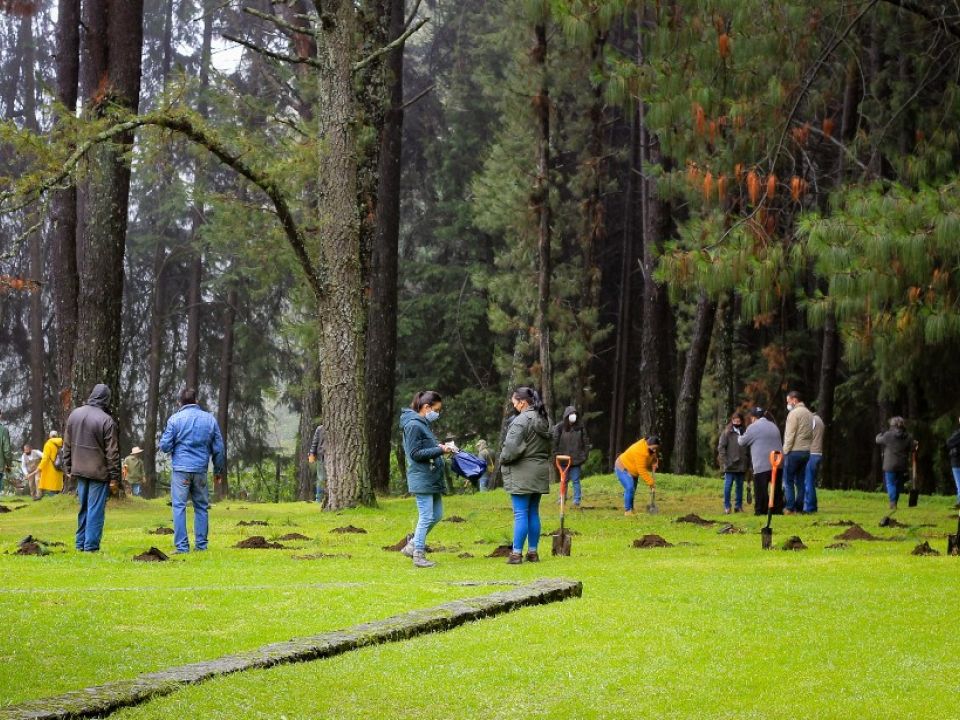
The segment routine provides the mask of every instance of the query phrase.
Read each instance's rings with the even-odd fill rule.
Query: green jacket
[[[0,425],[0,474],[12,467],[14,457],[13,454],[10,435],[8,430],[5,425]]]
[[[145,478],[145,470],[142,459],[139,455],[130,454],[123,460],[123,465],[127,470],[127,474],[126,479],[131,485],[143,483]]]
[[[401,412],[400,426],[403,434],[403,445],[406,456],[406,470],[408,491],[413,494],[442,494],[447,490],[444,477],[442,451],[426,420],[412,409],[408,408]]]
[[[527,409],[513,420],[509,427],[500,455],[500,460],[505,490],[510,494],[520,495],[529,494],[547,494],[549,490],[549,467],[552,445],[552,436],[551,429],[546,419],[541,417],[536,410]]]

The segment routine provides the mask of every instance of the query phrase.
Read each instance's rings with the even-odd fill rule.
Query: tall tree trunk
[[[224,334],[219,368],[220,372],[220,379],[218,395],[217,416],[218,423],[223,437],[226,457],[229,465],[229,417],[230,397],[232,386],[234,341],[237,306],[239,302],[239,293],[236,287],[230,287],[227,295],[223,315],[222,324]],[[215,490],[217,499],[221,499],[229,495],[229,475],[226,467],[221,479]]]
[[[550,100],[546,65],[547,43],[547,30],[544,21],[535,26],[536,43],[532,53],[535,69],[539,76],[539,86],[534,102],[538,124],[537,131],[537,173],[533,193],[533,203],[538,222],[538,285],[537,328],[539,339],[540,384],[543,402],[549,416],[553,417],[553,376],[551,354],[550,315],[552,267],[550,187]]]
[[[37,284],[30,296],[30,399],[31,429],[30,434],[32,447],[41,448],[45,440],[44,425],[44,385],[45,359],[43,329],[43,303],[42,288],[46,286],[43,280],[43,239],[40,231],[36,230],[29,236],[30,256],[30,276]],[[27,129],[39,134],[36,101],[36,52],[32,16],[28,13],[22,17],[20,33],[24,48],[22,77],[24,122]],[[27,215],[27,224],[32,227],[37,223],[38,217],[36,211]]]
[[[678,395],[676,425],[674,442],[673,465],[674,471],[680,474],[692,474],[697,471],[698,423],[702,381],[706,365],[716,314],[716,304],[702,291],[698,300],[691,341],[687,354],[680,390]]]
[[[389,465],[392,430],[394,423],[394,399],[396,383],[398,263],[400,215],[401,158],[403,119],[403,47],[391,52],[386,61],[390,94],[390,104],[385,116],[381,138],[377,208],[377,225],[371,255],[370,284],[370,301],[368,310],[366,372],[368,437],[371,485],[377,493],[388,494],[390,489]],[[390,19],[389,38],[395,38],[403,33],[405,0],[390,0]]]
[[[56,371],[59,403],[58,424],[61,429],[73,404],[72,391],[72,375],[74,351],[76,339],[78,281],[76,254],[77,216],[77,192],[75,186],[71,185],[65,189],[53,191],[51,203],[51,228],[50,239],[52,259],[50,273],[53,296],[53,310],[56,333]],[[57,82],[56,87],[57,99],[70,113],[75,112],[78,97],[80,0],[58,0],[56,70]]]
[[[88,155],[82,195],[80,229],[77,257],[79,284],[76,351],[74,361],[74,395],[89,393],[95,383],[105,382],[117,398],[119,393],[121,315],[130,168],[124,156],[132,147],[133,133],[117,137],[117,142],[98,145]],[[135,112],[138,108],[141,72],[143,0],[91,0],[83,5],[84,49],[81,81],[88,115],[99,116],[108,113],[112,104]]]
[[[375,504],[368,472],[365,371],[365,278],[363,272],[363,242],[358,204],[359,177],[358,140],[354,134],[357,115],[357,103],[353,72],[356,53],[357,20],[352,2],[340,0],[325,4],[328,15],[318,29],[318,60],[323,66],[317,74],[319,99],[317,116],[319,133],[317,187],[319,215],[317,231],[320,237],[320,265],[324,273],[324,290],[318,298],[320,325],[320,357],[338,359],[322,367],[321,394],[326,434],[328,487],[326,509],[333,511],[361,503]]]
[[[313,491],[316,480],[316,468],[308,462],[308,451],[322,411],[321,399],[320,368],[315,355],[308,358],[304,372],[301,393],[301,410],[297,444],[298,448],[297,454],[298,500],[309,501],[314,497]]]

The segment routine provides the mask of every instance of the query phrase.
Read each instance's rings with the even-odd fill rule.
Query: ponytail
[[[417,392],[414,396],[409,407],[418,413],[426,405],[432,406],[442,401],[442,397],[438,392],[431,390]]]
[[[536,410],[539,416],[548,421],[546,409],[537,391],[528,386],[520,386],[511,395],[519,400],[527,402],[529,406]]]

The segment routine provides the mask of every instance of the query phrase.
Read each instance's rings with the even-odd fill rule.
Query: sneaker
[[[522,564],[523,560],[521,553],[515,552],[511,552],[509,556],[506,564],[515,565]]]
[[[731,514],[731,509],[729,508],[724,508],[723,513],[727,515]]]
[[[783,514],[786,515],[793,515],[794,513],[794,511],[790,509],[784,509]]]
[[[414,547],[412,538],[407,541],[405,546],[400,550],[401,554],[407,557],[412,558],[414,557],[415,548]]]
[[[525,558],[527,562],[532,562],[534,563],[539,562],[539,556],[537,551],[531,551],[527,553]]]
[[[623,514],[627,517],[633,517],[636,515],[635,511],[631,510],[626,510]]]
[[[436,563],[427,559],[425,555],[424,551],[416,550],[413,555],[413,565],[417,568],[427,568],[434,567]]]

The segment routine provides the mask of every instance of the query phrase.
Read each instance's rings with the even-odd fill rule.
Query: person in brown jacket
[[[83,552],[95,552],[99,551],[103,528],[105,508],[110,486],[117,486],[121,478],[121,465],[117,424],[109,412],[110,390],[105,384],[96,384],[86,404],[73,410],[67,420],[63,441],[63,466],[66,473],[73,476],[80,505],[75,542],[76,550]]]
[[[799,391],[793,390],[787,394],[787,417],[784,435],[783,451],[784,457],[784,481],[785,515],[804,511],[805,471],[809,458],[813,432],[812,414],[804,404]]]

